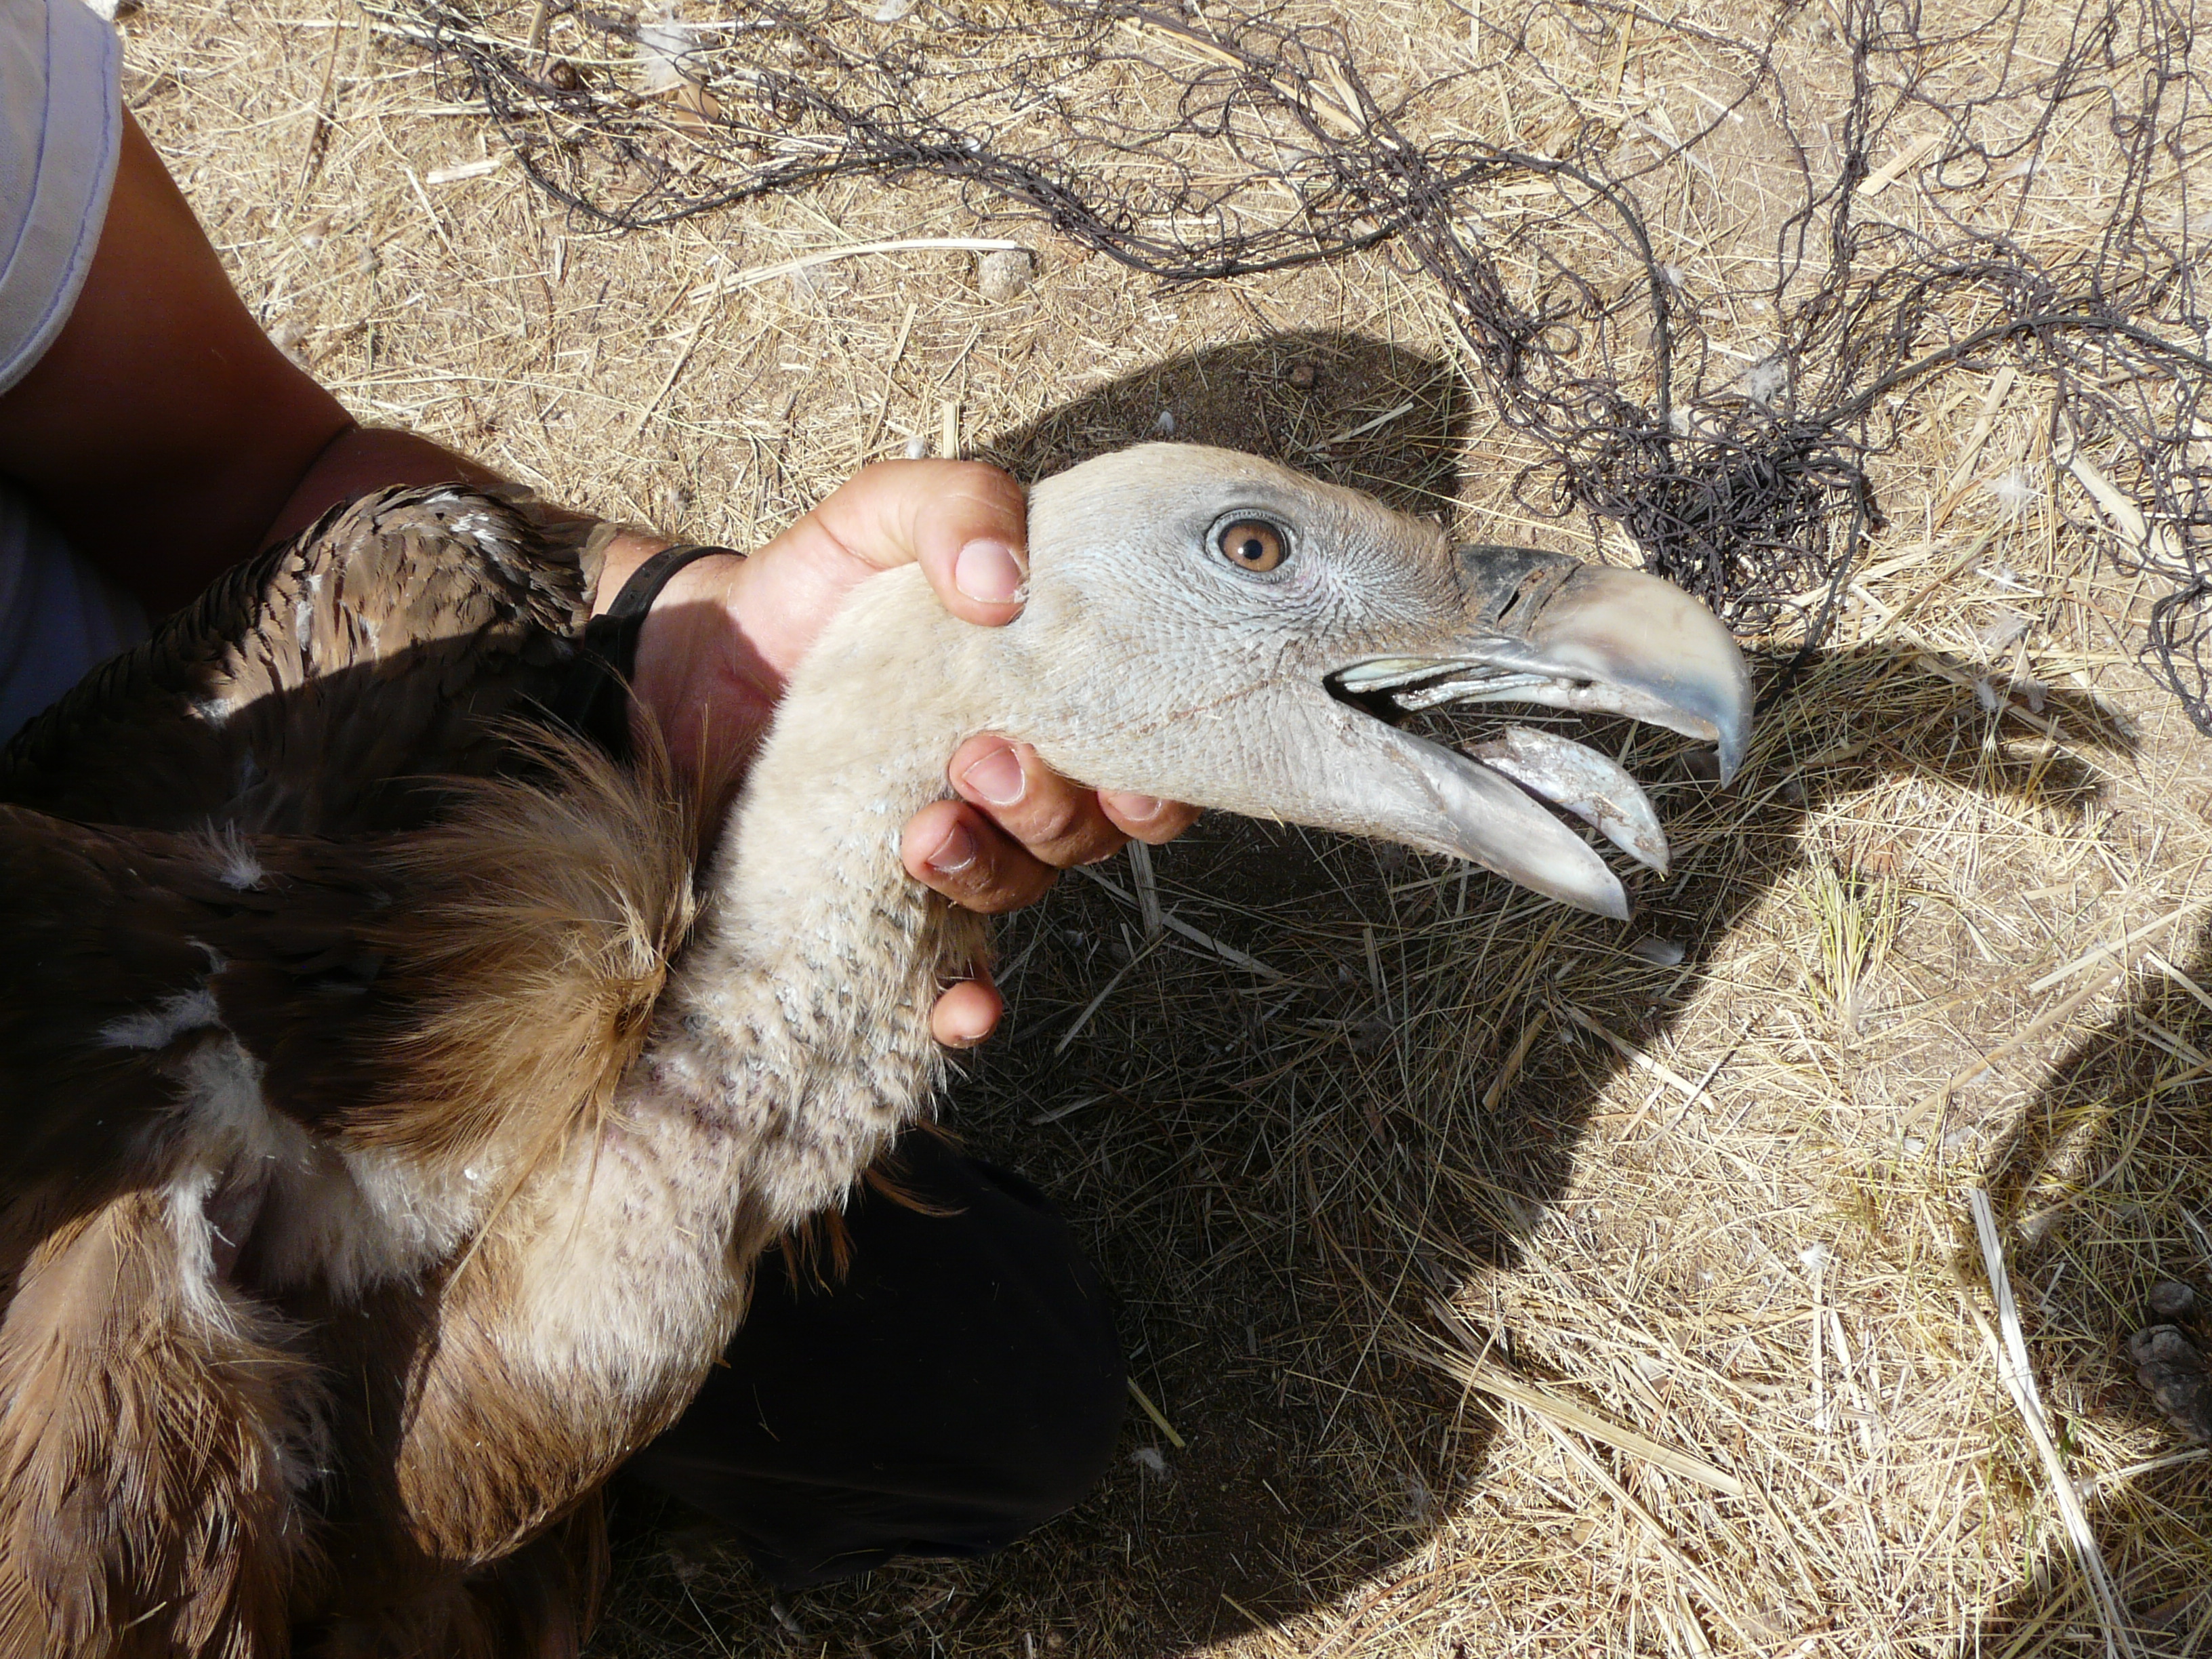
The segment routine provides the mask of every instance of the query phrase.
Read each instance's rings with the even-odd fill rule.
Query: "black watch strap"
[[[648,557],[626,580],[612,604],[585,625],[577,657],[550,707],[553,716],[619,761],[629,756],[629,686],[634,676],[638,641],[646,616],[665,586],[678,572],[701,558],[717,556],[744,556],[730,549],[704,544],[674,544]]]

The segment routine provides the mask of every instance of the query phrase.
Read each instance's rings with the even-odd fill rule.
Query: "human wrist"
[[[620,529],[606,545],[592,603],[591,615],[595,617],[605,613],[612,606],[630,578],[647,560],[673,544],[670,539],[647,530],[628,526]]]
[[[710,784],[705,774],[744,758],[765,724],[774,701],[744,669],[750,656],[734,636],[735,592],[745,574],[745,560],[733,553],[712,553],[690,560],[666,578],[639,625],[629,672],[632,733],[640,740],[656,734],[684,778]],[[641,537],[635,547],[611,547],[597,610],[605,611],[629,576],[670,543]]]

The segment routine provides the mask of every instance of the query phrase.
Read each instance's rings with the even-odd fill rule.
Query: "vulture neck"
[[[1009,643],[946,614],[911,567],[873,578],[849,601],[794,675],[707,875],[703,919],[672,980],[655,1073],[720,1121],[739,1161],[732,1170],[739,1235],[757,1228],[763,1242],[840,1200],[903,1127],[925,1112],[944,1075],[944,1058],[928,1030],[928,1012],[945,981],[981,957],[986,937],[981,918],[955,908],[906,875],[898,854],[902,826],[917,809],[947,794],[945,767],[960,740],[1002,720],[1013,675]]]
[[[647,1051],[624,1071],[611,1110],[532,1176],[526,1194],[501,1211],[477,1271],[458,1274],[443,1294],[441,1395],[408,1417],[398,1475],[403,1491],[477,1492],[477,1506],[440,1519],[441,1548],[482,1561],[522,1540],[670,1423],[689,1401],[741,1318],[751,1270],[780,1235],[840,1203],[902,1128],[927,1110],[945,1067],[927,1022],[942,974],[974,958],[983,941],[981,918],[955,909],[904,874],[897,844],[905,818],[944,790],[944,768],[961,737],[994,723],[996,692],[1016,649],[945,615],[914,572],[876,577],[848,602],[794,677],[706,875],[702,913],[657,1004]],[[472,1388],[487,1389],[506,1415],[485,1414]]]

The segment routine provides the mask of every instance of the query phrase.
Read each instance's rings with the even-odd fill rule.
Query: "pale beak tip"
[[[1714,742],[1718,782],[1725,787],[1739,775],[1748,756],[1753,719],[1753,702],[1748,667],[1734,640],[1710,612],[1703,612],[1702,659],[1693,670],[1681,673],[1669,690],[1679,709],[1692,719],[1675,729],[1697,729],[1699,736],[1710,733]]]
[[[1741,771],[1747,755],[1750,736],[1750,719],[1747,708],[1740,718],[1722,726],[1717,744],[1718,781],[1723,787],[1729,786]]]
[[[1570,902],[1596,915],[1616,921],[1626,922],[1631,919],[1633,908],[1626,890],[1617,878],[1609,878],[1602,884],[1571,896],[1561,895]]]

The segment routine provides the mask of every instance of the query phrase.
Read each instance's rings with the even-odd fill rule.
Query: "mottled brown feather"
[[[289,1480],[315,1432],[319,1389],[291,1328],[246,1298],[223,1289],[201,1300],[179,1271],[176,1233],[158,1194],[128,1192],[53,1232],[34,1252],[0,1327],[0,1655],[116,1659],[180,1654],[240,1659],[284,1651],[293,1596],[316,1563]]]
[[[886,1146],[941,1065],[919,1024],[886,1048],[851,1024],[854,1007],[921,1008],[939,963],[968,957],[975,923],[849,872],[830,884],[879,944],[792,965],[815,991],[787,1005],[785,972],[731,959],[752,926],[719,933],[715,969],[677,1016],[659,1004],[697,920],[693,873],[722,798],[681,799],[657,754],[620,766],[541,721],[573,663],[597,568],[591,538],[548,539],[513,505],[438,489],[388,492],[337,512],[293,546],[255,562],[56,707],[0,757],[0,1470],[26,1498],[0,1512],[0,1659],[12,1651],[283,1653],[297,1632],[327,1652],[573,1653],[588,1629],[599,1584],[596,1487],[685,1406],[740,1316],[754,1263],[779,1232]],[[711,988],[743,980],[759,1012],[738,1018],[799,1081],[788,1101],[762,1074],[740,1100],[616,1091],[653,1036],[731,1029]],[[323,1432],[330,1474],[278,1493],[283,1446]],[[31,1520],[61,1492],[85,1495],[68,1523],[34,1538]],[[642,1231],[629,1221],[634,1198],[671,1218]]]
[[[500,1241],[504,1206],[550,1152],[592,1124],[645,1038],[652,1006],[693,915],[690,857],[697,818],[655,759],[627,771],[574,741],[546,737],[528,744],[538,767],[531,779],[465,781],[448,817],[424,832],[355,842],[96,829],[0,806],[0,906],[21,948],[0,957],[0,1120],[8,1156],[0,1197],[19,1285],[0,1342],[0,1368],[49,1325],[48,1259],[133,1218],[138,1268],[82,1281],[70,1304],[88,1327],[65,1352],[72,1375],[115,1374],[125,1326],[144,1365],[118,1369],[147,1394],[148,1432],[114,1443],[118,1469],[155,1480],[170,1467],[204,1468],[206,1425],[228,1421],[242,1443],[305,1374],[264,1365],[274,1404],[223,1403],[222,1358],[204,1360],[149,1287],[176,1241],[146,1219],[159,1187],[190,1152],[173,1120],[179,1054],[227,1030],[261,1064],[267,1104],[343,1143],[385,1148],[428,1179],[486,1154],[511,1171],[480,1233]],[[574,1398],[517,1399],[503,1381],[496,1317],[501,1292],[497,1247],[471,1273],[441,1267],[432,1287],[400,1284],[356,1310],[330,1310],[307,1346],[340,1388],[353,1456],[349,1506],[365,1504],[388,1541],[349,1565],[384,1564],[395,1620],[432,1620],[418,1594],[474,1621],[501,1583],[498,1627],[556,1604],[584,1617],[594,1566],[568,1561],[556,1596],[518,1562],[479,1592],[464,1580],[559,1519],[689,1396],[672,1390],[656,1405],[611,1401],[581,1442],[545,1430],[577,1414]],[[65,1536],[33,1565],[24,1540],[0,1532],[0,1571],[23,1574],[18,1623],[76,1620],[94,1631],[117,1624],[98,1588],[123,1508],[94,1504],[83,1537]],[[0,1369],[0,1449],[23,1441],[9,1488],[43,1502],[56,1490],[96,1491],[100,1462],[82,1434],[56,1445],[33,1383]],[[204,988],[222,1027],[191,1026],[160,1048],[102,1047],[100,1031]],[[180,1548],[192,1531],[167,1486],[131,1512]],[[239,1240],[238,1328],[273,1316],[250,1298],[255,1245]],[[181,1413],[193,1444],[173,1445],[153,1424]],[[241,1510],[228,1522],[242,1545],[259,1522]],[[516,1524],[517,1489],[545,1494]],[[173,1640],[182,1627],[164,1616],[144,1628]],[[94,1419],[112,1400],[76,1404]]]
[[[434,780],[497,772],[514,759],[499,720],[550,702],[573,659],[611,531],[550,519],[521,490],[499,496],[446,486],[389,490],[335,508],[301,537],[235,567],[138,647],[110,660],[0,750],[0,799],[78,821],[186,830],[211,822],[277,833],[348,835],[410,828],[434,818],[445,799]]]

